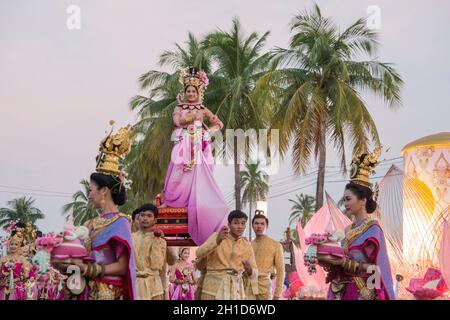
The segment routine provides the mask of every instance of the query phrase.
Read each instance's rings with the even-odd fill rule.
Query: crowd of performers
[[[193,247],[168,247],[163,234],[154,227],[159,208],[152,204],[146,204],[133,212],[133,222],[119,213],[104,213],[99,218],[114,216],[128,224],[127,235],[121,234],[120,229],[100,230],[97,236],[91,239],[86,238],[83,244],[91,246],[91,252],[83,259],[74,258],[73,249],[77,243],[70,236],[81,232],[76,231],[57,235],[53,234],[37,238],[35,245],[27,243],[23,236],[22,224],[18,223],[13,229],[6,245],[7,253],[1,260],[0,293],[0,300],[61,300],[65,299],[88,300],[93,299],[182,300],[227,299],[231,300],[252,299],[268,300],[280,298],[284,280],[284,262],[282,245],[265,234],[269,221],[265,215],[255,215],[252,220],[256,238],[251,242],[243,237],[247,222],[247,215],[241,211],[232,211],[228,217],[230,222],[219,231],[212,234],[204,244],[195,249],[196,260],[190,260],[191,254],[195,252]],[[66,244],[66,254],[73,256],[69,261],[66,256],[64,262],[57,258],[57,254],[49,253],[50,260],[40,259],[43,248],[38,248],[43,239],[49,239],[44,245],[50,244],[54,251]],[[79,267],[83,280],[81,288],[72,289],[69,284],[70,274],[67,269],[70,265]],[[29,255],[27,249],[31,246],[36,252]],[[106,242],[96,237],[109,238]],[[87,244],[90,240],[95,246]]]
[[[227,223],[208,237],[204,243],[197,247],[168,247],[164,235],[155,225],[159,207],[148,203],[135,210],[131,217],[119,212],[118,207],[125,199],[125,192],[115,192],[118,183],[108,175],[97,172],[91,175],[90,200],[102,213],[84,225],[88,232],[75,228],[67,228],[63,234],[37,237],[34,243],[28,240],[28,226],[21,223],[15,225],[8,240],[6,255],[1,258],[0,299],[7,300],[113,299],[174,300],[249,300],[280,299],[285,279],[285,269],[282,244],[266,235],[270,220],[264,215],[258,214],[253,217],[251,224],[256,236],[251,242],[244,237],[248,216],[240,210],[231,211],[227,217]],[[354,224],[348,227],[342,244],[347,256],[340,258],[330,255],[318,255],[318,263],[327,270],[330,284],[328,298],[348,300],[369,299],[394,299],[391,274],[382,231],[378,223],[370,215],[376,205],[366,189],[353,181],[346,186],[344,197],[347,211],[355,215]],[[381,280],[378,288],[367,287],[368,269],[371,264],[380,267]],[[71,275],[66,268],[75,265],[80,269],[83,285],[73,290],[68,284]],[[83,240],[85,252],[77,256],[74,250],[79,239]],[[66,244],[66,252],[57,251]],[[47,261],[44,253],[50,257]],[[195,259],[190,258],[195,252]]]
[[[164,185],[164,207],[187,208],[189,233],[197,247],[182,247],[174,251],[174,247],[169,247],[163,233],[155,227],[159,207],[149,203],[140,206],[131,216],[120,212],[118,207],[125,204],[128,183],[120,162],[131,149],[133,130],[129,126],[121,129],[113,136],[112,131],[101,141],[96,170],[90,177],[89,201],[99,212],[99,216],[76,228],[70,226],[61,234],[51,234],[40,237],[30,236],[29,226],[18,223],[14,226],[7,244],[7,253],[1,260],[0,299],[19,300],[27,299],[128,300],[193,300],[268,300],[281,298],[285,274],[284,256],[281,243],[265,235],[270,222],[265,215],[256,214],[250,223],[256,235],[252,241],[243,237],[248,221],[247,215],[240,210],[230,211],[214,179],[210,133],[223,127],[222,122],[203,105],[202,100],[208,81],[205,74],[191,68],[180,71],[180,79],[184,89],[173,114],[175,141]],[[393,285],[383,232],[377,220],[370,216],[376,207],[369,179],[377,160],[377,154],[364,154],[353,160],[351,181],[345,188],[344,199],[347,212],[354,216],[354,223],[346,229],[342,258],[331,254],[318,255],[317,261],[328,273],[329,299],[393,299]],[[370,286],[368,280],[372,264],[377,266],[380,280],[376,286]],[[210,129],[203,123],[206,118],[213,125]]]
[[[5,244],[7,249],[6,254],[0,258],[0,300],[59,300],[64,298],[64,281],[67,277],[49,265],[43,273],[37,260],[39,255],[35,254],[35,245],[25,237],[27,231],[33,231],[27,235],[32,237],[36,235],[30,224],[26,224],[19,222],[14,225],[10,236]]]

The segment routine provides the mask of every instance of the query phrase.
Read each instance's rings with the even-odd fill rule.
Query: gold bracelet
[[[93,277],[91,278],[96,278],[98,275],[98,265],[99,264],[95,263],[93,265]]]
[[[101,273],[101,269],[102,271],[101,265],[97,264],[96,265],[96,278],[97,276],[98,278]]]
[[[359,268],[359,263],[356,261],[354,261],[353,269],[353,273],[356,273]]]
[[[347,259],[345,258],[344,257],[341,265],[344,270],[346,269],[346,265]]]
[[[347,269],[346,270],[347,272],[351,272],[352,270],[353,261],[350,259],[348,259]]]
[[[85,271],[83,275],[84,276],[88,278],[89,276],[90,268],[90,264],[88,263],[87,262]]]
[[[94,278],[94,270],[95,272],[94,268],[94,264],[90,263],[89,263],[89,272],[88,274],[90,279]]]
[[[91,279],[95,278],[96,269],[96,265],[97,264],[93,263],[91,265],[91,270],[90,277]]]
[[[105,269],[106,269],[105,265],[101,265],[101,271],[99,275],[99,277],[103,277],[105,273]]]
[[[97,277],[98,273],[98,264],[94,263],[92,266],[92,273],[91,278],[93,278],[93,279]]]
[[[343,269],[347,271],[349,269],[349,265],[350,261],[348,258],[345,258],[343,263],[342,265]]]
[[[90,263],[88,263],[88,266],[87,277],[90,278],[92,277],[92,264]]]
[[[89,265],[88,264],[84,266],[86,266],[86,267],[82,274],[83,277],[85,277],[87,273]]]
[[[360,264],[358,262],[351,259],[345,258],[342,264],[343,269],[348,272],[352,273],[356,273],[356,272],[359,268]]]

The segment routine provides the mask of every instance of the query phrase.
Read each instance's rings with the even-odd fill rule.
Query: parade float
[[[192,239],[189,234],[188,225],[188,215],[187,208],[179,208],[163,207],[163,198],[162,194],[158,194],[155,200],[155,202],[158,207],[158,215],[156,221],[156,229],[158,229],[163,233],[166,240],[169,246],[175,246],[179,247],[184,246],[196,246],[195,242]]]
[[[172,118],[174,126],[172,137],[174,143],[171,154],[171,158],[166,174],[163,192],[156,197],[156,203],[158,207],[158,215],[156,225],[164,234],[169,246],[197,246],[202,244],[212,233],[217,231],[225,224],[229,209],[222,193],[214,178],[214,160],[212,148],[212,135],[223,128],[223,122],[203,105],[204,93],[209,84],[209,79],[203,70],[198,71],[191,67],[179,70],[179,81],[183,88],[177,98],[177,103]],[[206,126],[207,119],[211,127]]]
[[[404,166],[403,170],[393,165],[379,184],[380,189],[378,200],[381,224],[384,228],[389,250],[389,255],[394,275],[402,285],[397,284],[399,298],[425,298],[427,293],[432,297],[445,297],[449,295],[448,286],[450,279],[448,273],[450,269],[450,241],[445,233],[445,228],[450,218],[450,133],[438,133],[414,141],[406,145],[402,150]]]
[[[404,169],[392,165],[378,185],[378,209],[374,214],[380,222],[385,234],[393,278],[396,279],[394,290],[398,299],[450,299],[450,145],[450,133],[440,133],[419,139],[408,144],[402,149]],[[299,223],[297,227],[300,240],[300,248],[295,248],[297,273],[304,284],[302,297],[320,297],[326,289],[325,274],[322,268],[314,266],[316,262],[314,252],[317,254],[317,246],[330,240],[323,238],[331,231],[342,231],[351,222],[339,209],[327,194],[327,202],[302,229]],[[315,250],[309,249],[306,245],[305,241],[316,246]]]

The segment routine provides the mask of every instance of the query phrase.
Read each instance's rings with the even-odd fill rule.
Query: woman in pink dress
[[[27,300],[26,289],[26,284],[29,277],[29,273],[31,266],[25,257],[21,255],[21,247],[23,240],[17,234],[10,237],[8,243],[8,254],[0,259],[0,300]]]
[[[194,290],[193,286],[196,282],[195,275],[195,270],[193,264],[189,263],[188,261],[190,254],[190,249],[185,247],[186,248],[180,248],[179,259],[176,264],[172,268],[170,275],[170,282],[173,284],[174,288],[172,293],[171,300],[194,300]]]
[[[179,102],[173,113],[173,122],[176,128],[172,135],[172,139],[175,143],[172,150],[170,163],[166,175],[164,187],[164,207],[187,208],[188,214],[188,230],[192,239],[197,245],[201,245],[212,233],[217,231],[225,224],[229,209],[213,175],[214,162],[211,145],[211,133],[223,129],[223,123],[209,110],[202,103],[204,91],[208,85],[208,79],[204,71],[196,72],[194,68],[180,70],[180,78],[184,87],[182,94],[178,97]],[[206,118],[211,124],[211,128],[207,127],[204,122]]]
[[[331,300],[394,300],[395,296],[391,270],[383,229],[377,219],[370,215],[377,210],[377,206],[369,177],[374,172],[374,168],[378,165],[378,158],[381,152],[381,148],[376,148],[372,154],[365,153],[354,157],[351,166],[351,181],[345,186],[344,201],[346,211],[354,217],[354,223],[345,229],[345,238],[342,243],[345,254],[344,258],[328,255],[318,255],[319,262],[328,273],[327,280],[330,284],[327,298]]]

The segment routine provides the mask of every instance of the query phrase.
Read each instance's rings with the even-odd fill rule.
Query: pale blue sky
[[[4,206],[8,200],[23,195],[33,195],[36,199],[36,205],[43,210],[47,218],[38,224],[44,231],[59,230],[63,227],[61,208],[79,187],[78,182],[93,172],[98,144],[106,129],[108,120],[115,119],[120,125],[136,121],[128,107],[129,99],[138,92],[137,78],[146,71],[157,68],[157,58],[160,53],[186,40],[188,31],[200,36],[216,28],[229,29],[234,16],[239,17],[245,30],[260,32],[271,31],[267,47],[287,46],[289,35],[288,24],[298,11],[312,7],[312,1],[270,0],[222,1],[208,0],[122,1],[100,0],[93,1],[3,0],[0,4],[0,135],[2,142],[0,162],[0,206]],[[402,93],[403,107],[395,112],[389,111],[380,100],[367,97],[366,101],[378,127],[383,144],[391,148],[384,158],[399,157],[401,148],[409,142],[425,135],[449,130],[450,111],[448,94],[450,87],[450,67],[447,61],[450,51],[448,39],[450,3],[446,1],[356,1],[317,1],[324,15],[333,17],[342,28],[367,15],[366,10],[370,5],[378,5],[381,11],[380,48],[377,56],[383,61],[395,63],[406,84]],[[269,200],[270,235],[279,238],[287,224],[291,205],[288,200],[300,192],[314,194],[314,185]],[[274,184],[269,197],[310,184],[315,178],[308,177]],[[67,7],[72,4],[81,7],[81,30],[68,30],[66,26]],[[224,194],[231,193],[233,181],[230,168],[218,168],[216,175]],[[337,200],[341,195],[344,182],[331,182],[345,178],[331,172],[325,189]],[[277,179],[291,175],[291,159],[287,156],[278,174],[270,178]],[[56,191],[61,193],[55,194],[17,189],[11,187]],[[327,165],[336,165],[337,159],[330,149]],[[388,168],[384,165],[377,174],[381,174]]]

